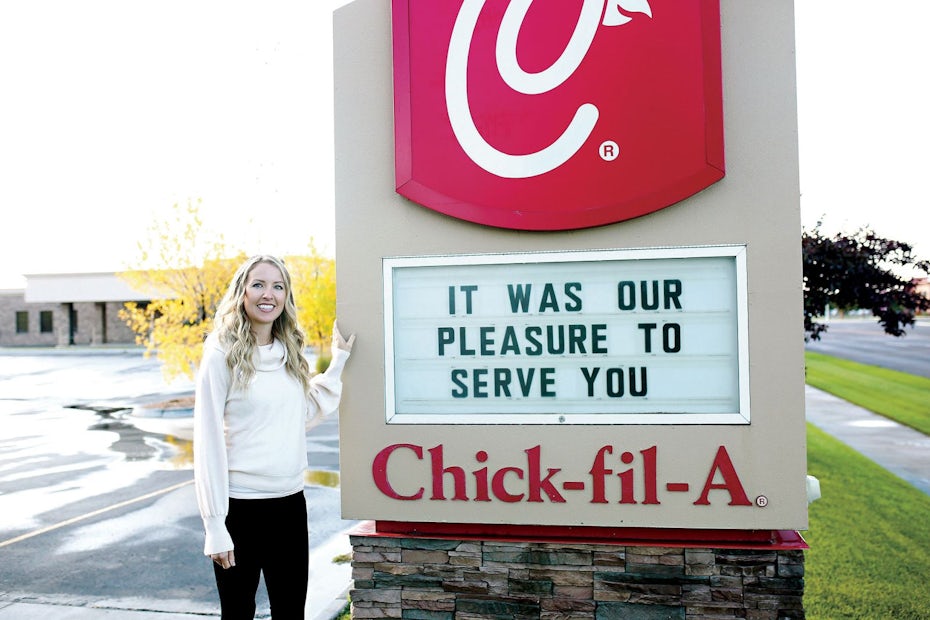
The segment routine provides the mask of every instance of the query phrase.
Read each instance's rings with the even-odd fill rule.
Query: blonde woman
[[[303,476],[307,465],[305,431],[307,423],[315,417],[336,411],[342,392],[341,373],[356,337],[344,338],[334,323],[331,364],[324,373],[311,377],[309,365],[303,354],[306,339],[298,324],[290,276],[283,262],[272,256],[254,256],[239,267],[217,309],[213,331],[206,339],[196,381],[194,448],[194,474],[197,499],[206,532],[204,552],[213,562],[223,619],[254,618],[259,578],[263,573],[274,620],[303,619],[308,581],[308,528]]]

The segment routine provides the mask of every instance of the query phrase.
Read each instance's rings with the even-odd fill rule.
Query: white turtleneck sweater
[[[284,497],[303,490],[307,461],[306,428],[314,418],[334,412],[338,407],[342,388],[341,373],[350,353],[333,346],[331,363],[325,372],[312,378],[310,398],[305,397],[300,382],[288,373],[285,366],[287,353],[282,343],[276,340],[270,345],[256,348],[256,375],[247,388],[233,390],[225,352],[212,334],[204,344],[202,360],[197,375],[194,415],[194,477],[197,498],[206,533],[204,553],[208,555],[233,549],[233,543],[225,525],[230,498],[255,499]]]

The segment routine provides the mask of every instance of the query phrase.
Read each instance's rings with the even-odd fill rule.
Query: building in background
[[[916,278],[912,279],[911,284],[914,288],[915,292],[922,295],[926,298],[930,299],[930,278],[925,277],[921,278]]]
[[[119,317],[119,311],[126,302],[146,303],[154,298],[152,294],[135,290],[115,272],[101,273],[49,274],[26,275],[26,289],[0,290],[0,347],[29,346],[70,346],[74,345],[135,344],[135,335]]]

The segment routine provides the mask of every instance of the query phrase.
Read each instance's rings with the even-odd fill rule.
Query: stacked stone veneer
[[[803,618],[804,551],[630,546],[621,545],[460,540],[390,537],[375,535],[352,535],[354,587],[351,592],[353,618],[404,618],[414,620],[459,620],[485,618],[614,619],[764,619]]]

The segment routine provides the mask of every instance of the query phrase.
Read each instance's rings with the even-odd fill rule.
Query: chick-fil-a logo
[[[547,173],[564,163],[577,152],[590,135],[598,119],[599,111],[593,103],[584,103],[577,110],[564,132],[551,144],[536,152],[517,155],[503,152],[488,143],[476,127],[469,108],[467,82],[469,50],[485,0],[465,0],[458,14],[451,37],[447,58],[445,84],[447,108],[452,128],[459,143],[471,160],[492,174],[506,178],[525,178]],[[524,71],[517,58],[517,42],[520,31],[533,0],[512,0],[505,10],[495,48],[497,67],[504,82],[515,91],[528,95],[534,95],[550,91],[564,83],[580,65],[590,48],[602,16],[604,24],[613,26],[627,23],[632,19],[620,12],[620,8],[652,16],[647,0],[607,0],[605,13],[605,0],[585,0],[575,27],[563,52],[548,68],[535,72]]]
[[[663,208],[700,191],[723,177],[723,133],[720,66],[719,0],[465,0],[461,1],[393,0],[396,187],[400,194],[442,213],[487,225],[526,230],[574,229],[621,221]]]

